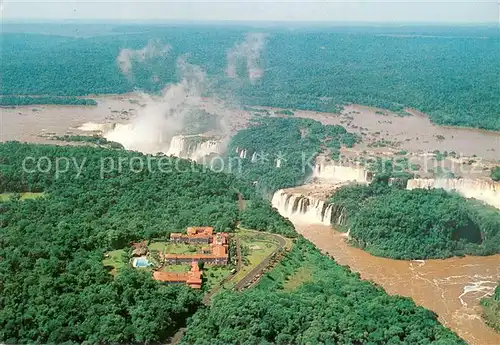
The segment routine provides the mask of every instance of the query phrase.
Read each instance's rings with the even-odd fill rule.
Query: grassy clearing
[[[159,252],[166,253],[177,254],[194,253],[201,249],[202,245],[193,245],[181,243],[159,242],[153,242],[148,247],[150,251],[155,250]]]
[[[125,250],[121,249],[120,250],[116,250],[106,253],[106,257],[103,261],[103,265],[106,267],[111,267],[111,274],[115,275],[120,268],[125,267],[126,263],[123,259],[124,254]]]
[[[41,197],[42,197],[46,194],[42,192],[38,193],[33,193],[29,192],[23,193],[11,193],[7,192],[5,193],[1,193],[0,196],[0,201],[8,201],[10,197],[16,194],[20,194],[21,198],[19,199],[23,200],[34,199]]]
[[[224,285],[224,288],[230,289],[242,279],[249,272],[259,264],[277,248],[278,244],[274,242],[274,238],[268,234],[245,230],[239,230],[236,234],[240,239],[242,247],[247,247],[248,253],[243,259],[243,267],[230,281]]]
[[[291,276],[287,278],[283,285],[283,290],[289,292],[294,290],[305,282],[309,282],[313,281],[312,273],[313,269],[310,265],[306,265],[301,267],[294,273]]]
[[[206,291],[209,291],[216,287],[230,274],[231,268],[222,266],[205,266],[203,270],[203,275],[206,279],[205,287],[206,285]]]
[[[246,240],[250,241],[255,240],[265,240],[274,242],[275,240],[273,235],[263,232],[242,228],[238,228],[236,232],[236,236],[240,238],[242,241]]]
[[[242,244],[247,246],[249,251],[249,255],[247,257],[248,265],[253,267],[257,265],[261,262],[277,248],[277,244],[273,242],[255,240],[251,241],[242,241]]]

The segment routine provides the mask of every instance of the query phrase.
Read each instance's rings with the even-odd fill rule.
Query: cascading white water
[[[159,131],[148,132],[148,135],[137,135],[137,133],[143,133],[148,131],[148,124],[144,122],[139,122],[135,123],[121,124],[117,123],[112,130],[105,132],[103,136],[106,140],[117,142],[123,145],[124,148],[128,150],[136,150],[145,153],[150,153],[163,152],[166,148],[169,137],[166,136],[163,132]]]
[[[197,160],[211,154],[221,154],[223,151],[223,146],[222,142],[214,140],[207,140],[209,141],[204,141],[198,144],[195,149],[190,158],[194,160]]]
[[[447,191],[455,191],[463,196],[467,198],[474,198],[482,201],[492,206],[500,209],[500,183],[491,181],[478,180],[474,179],[460,178],[462,179],[410,179],[407,184],[407,189],[426,188],[442,188]]]
[[[280,168],[281,166],[281,159],[278,158],[276,161],[276,168]]]
[[[104,133],[111,130],[115,127],[116,123],[102,123],[86,122],[77,128],[78,130],[88,132],[100,132]]]
[[[371,181],[371,177],[368,171],[361,167],[353,167],[337,165],[333,164],[329,162],[317,162],[313,168],[313,172],[312,177],[323,182],[341,182],[354,181],[360,183],[367,183]]]
[[[314,224],[331,225],[332,221],[337,224],[344,224],[345,220],[345,214],[344,210],[337,207],[322,200],[312,197],[304,196],[300,194],[290,193],[284,190],[279,190],[274,193],[272,200],[272,204],[282,216],[288,218],[294,222],[306,224]]]
[[[240,157],[238,158],[245,159],[247,157],[247,153],[248,153],[247,149],[244,149],[237,147],[235,149],[236,154]],[[256,154],[255,152],[252,156],[252,160],[254,159],[254,155],[256,160]]]
[[[183,157],[183,156],[185,152],[185,137],[183,136],[175,136],[171,139],[169,148],[167,152],[167,155],[171,155],[177,157]]]
[[[252,155],[251,162],[254,163],[257,161],[258,157],[256,152],[255,151]]]
[[[180,135],[172,137],[169,148],[166,155],[170,155],[181,158],[187,158],[197,160],[203,157],[215,153],[220,155],[223,151],[223,146],[222,142],[215,140],[202,140],[202,137],[197,135],[185,136]]]

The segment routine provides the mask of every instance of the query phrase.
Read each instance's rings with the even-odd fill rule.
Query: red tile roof
[[[218,257],[227,257],[227,247],[222,245],[215,245],[212,249],[212,255]]]
[[[190,227],[188,228],[187,229],[187,235],[190,236],[201,236],[205,237],[212,236],[213,234],[213,227]]]
[[[213,227],[191,227],[187,229],[187,235],[176,233],[170,234],[171,238],[177,238],[181,237],[188,238],[211,238],[211,254],[202,253],[174,254],[168,253],[163,255],[164,258],[169,259],[190,259],[194,260],[207,259],[226,259],[228,256],[228,250],[227,248],[229,233],[219,233],[213,234]],[[202,248],[203,251],[209,248]]]
[[[191,270],[185,273],[165,272],[157,271],[153,272],[153,279],[164,282],[184,282],[193,288],[201,288],[202,281],[201,277],[203,272],[200,270],[197,262],[193,261],[191,265]]]

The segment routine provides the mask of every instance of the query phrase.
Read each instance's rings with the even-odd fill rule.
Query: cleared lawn
[[[262,232],[258,231],[239,227],[236,233],[237,233],[238,237],[243,238],[247,237],[248,238],[260,239],[269,240],[274,242],[275,240],[274,236],[267,233]],[[285,240],[286,243],[284,248],[288,250],[290,250],[293,246],[293,240],[292,238],[288,238],[284,236],[280,236]]]
[[[181,254],[189,253],[193,253],[197,252],[197,250],[201,249],[202,245],[193,245],[180,243],[160,242],[155,242],[148,245],[149,250],[155,250],[162,253]]]
[[[251,230],[249,229],[239,228],[236,232],[236,236],[240,238],[242,241],[247,240],[269,240],[274,241],[274,237],[272,235],[262,232]]]
[[[269,255],[277,248],[277,244],[269,241],[251,240],[248,241],[242,240],[242,244],[247,246],[249,251],[247,258],[248,265],[254,267],[262,261]]]
[[[248,255],[243,260],[243,267],[225,286],[226,289],[230,289],[242,279],[249,272],[259,264],[277,248],[277,243],[266,238],[273,238],[268,235],[244,230],[237,232],[237,236],[240,237],[241,245],[248,247]]]
[[[116,250],[106,253],[107,257],[103,260],[103,265],[105,266],[112,267],[111,272],[111,274],[115,275],[119,269],[125,266],[126,264],[127,263],[123,261],[123,255],[125,252],[125,250],[121,249],[120,250]]]
[[[284,282],[283,289],[286,291],[292,291],[294,290],[301,285],[306,282],[309,282],[313,280],[312,273],[313,268],[309,266],[302,266]]]
[[[203,275],[206,279],[205,287],[206,285],[206,291],[209,291],[216,287],[229,275],[231,270],[229,267],[215,266],[209,266],[205,265],[203,271]]]
[[[0,196],[0,201],[5,201],[9,200],[10,197],[15,194],[20,194],[21,196],[21,200],[33,199],[37,198],[42,197],[46,194],[42,192],[38,193],[33,193],[29,192],[23,193],[11,193],[7,192],[5,193],[1,193]]]

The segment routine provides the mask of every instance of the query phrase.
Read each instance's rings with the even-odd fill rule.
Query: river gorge
[[[359,272],[362,278],[370,280],[383,287],[388,293],[410,297],[418,304],[437,313],[441,322],[454,331],[471,345],[492,345],[500,343],[500,335],[486,325],[481,317],[482,308],[479,304],[480,299],[492,292],[500,278],[500,255],[481,257],[472,256],[456,257],[440,260],[396,260],[374,256],[358,248],[354,248],[347,243],[347,235],[334,229],[327,223],[340,224],[346,222],[342,211],[326,203],[317,192],[330,188],[327,193],[333,191],[338,185],[311,184],[275,192],[272,205],[284,216],[290,219],[299,233],[312,242],[321,250],[334,258],[337,263],[349,266],[352,271]]]

